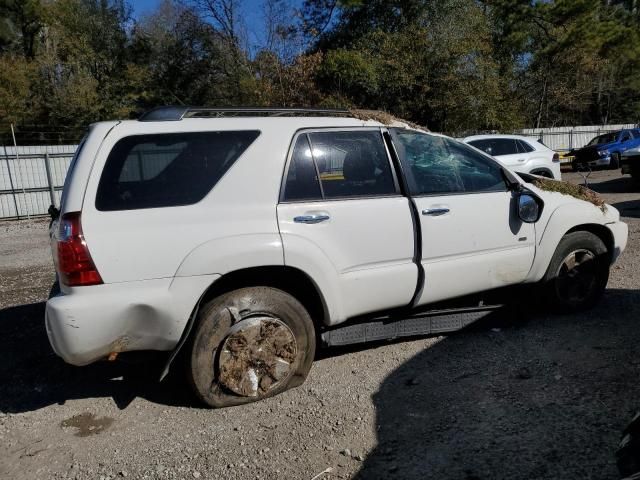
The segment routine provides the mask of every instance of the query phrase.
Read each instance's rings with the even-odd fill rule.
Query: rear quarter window
[[[109,154],[99,182],[96,198],[96,208],[101,211],[129,210],[189,205],[196,203],[204,198],[234,163],[259,135],[260,131],[224,131],[141,135],[129,136],[118,141]]]

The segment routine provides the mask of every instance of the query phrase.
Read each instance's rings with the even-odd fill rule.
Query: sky
[[[242,5],[244,12],[244,19],[249,30],[250,42],[253,43],[259,41],[264,34],[263,13],[263,0],[242,0]],[[138,18],[155,10],[162,0],[128,0],[128,4],[132,6],[134,17]],[[289,4],[300,7],[303,1],[301,0],[290,0]]]

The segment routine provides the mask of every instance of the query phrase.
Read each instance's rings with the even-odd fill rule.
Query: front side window
[[[313,199],[325,199],[380,196],[396,194],[396,189],[388,157],[380,131],[334,131],[303,133],[297,138],[286,180],[283,200],[288,201],[297,201]]]
[[[596,137],[591,140],[587,145],[588,146],[598,145],[602,144],[611,143],[615,142],[619,134],[619,132],[613,132],[605,134]]]
[[[507,187],[501,167],[495,162],[461,143],[442,137],[435,136],[409,130],[391,129],[392,137],[405,171],[410,190],[413,195],[430,195],[472,193],[498,191],[505,191]]]
[[[224,174],[259,135],[259,131],[222,131],[220,132],[205,132],[138,135],[126,137],[118,141],[109,154],[99,182],[96,199],[96,209],[103,211],[127,210],[187,205],[200,201],[216,184]]]

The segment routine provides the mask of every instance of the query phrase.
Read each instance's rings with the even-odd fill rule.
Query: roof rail
[[[241,107],[223,108],[201,107],[175,106],[161,106],[153,109],[142,114],[138,119],[140,121],[178,121],[184,118],[205,118],[218,117],[241,116],[249,117],[250,116],[351,116],[350,110],[311,108],[282,108],[260,107]]]

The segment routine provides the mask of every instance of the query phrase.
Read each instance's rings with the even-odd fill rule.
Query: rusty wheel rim
[[[221,347],[218,361],[220,374],[219,379],[222,385],[229,390],[238,395],[246,397],[258,397],[265,396],[271,391],[286,380],[293,372],[293,364],[297,355],[297,345],[294,334],[288,326],[279,319],[271,316],[260,315],[244,319],[234,325],[229,332]]]
[[[560,299],[569,304],[577,304],[583,302],[592,294],[597,282],[597,276],[595,256],[591,251],[584,249],[578,249],[568,254],[560,265],[556,275],[556,291]]]

